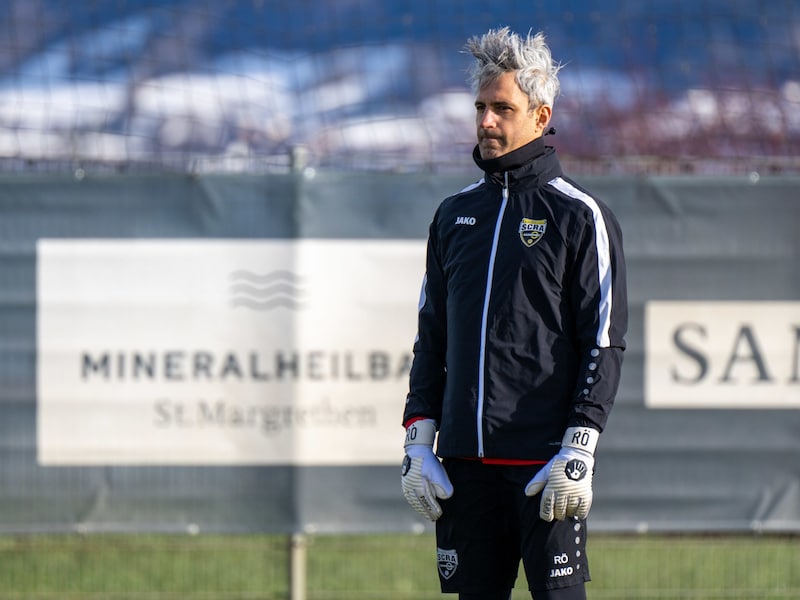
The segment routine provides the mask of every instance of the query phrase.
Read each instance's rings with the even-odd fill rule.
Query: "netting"
[[[745,170],[800,171],[800,6],[792,0],[611,0],[607,1],[483,0],[310,0],[280,1],[96,0],[78,3],[55,0],[7,0],[0,8],[0,170],[63,170],[86,166],[152,170],[256,171],[309,165],[337,169],[425,170],[468,167],[474,138],[472,96],[464,79],[469,60],[461,51],[467,37],[504,24],[521,33],[543,30],[562,69],[562,94],[556,104],[553,123],[559,133],[552,139],[563,157],[585,171],[615,172],[676,170],[714,173]]]

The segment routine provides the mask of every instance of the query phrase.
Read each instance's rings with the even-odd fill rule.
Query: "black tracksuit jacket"
[[[485,178],[440,203],[429,229],[425,275],[420,300],[417,336],[403,423],[422,417],[435,419],[439,427],[437,454],[442,457],[476,457],[506,460],[547,460],[557,453],[566,427],[576,425],[604,429],[618,387],[627,322],[626,273],[619,223],[607,206],[563,175],[555,151],[540,139],[497,159],[481,161],[476,147],[474,158]]]

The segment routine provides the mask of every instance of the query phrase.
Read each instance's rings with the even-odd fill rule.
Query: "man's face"
[[[519,87],[516,81],[514,72],[506,72],[480,89],[475,100],[477,135],[480,154],[482,159],[492,159],[506,154],[524,145],[541,136],[550,119],[551,109],[547,106],[541,106],[530,112],[528,97]]]

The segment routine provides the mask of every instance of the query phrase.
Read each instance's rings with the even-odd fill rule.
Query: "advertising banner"
[[[425,240],[182,240],[42,239],[37,244],[37,304],[38,458],[42,465],[398,465],[402,457],[402,414],[416,326],[416,301],[424,267]]]
[[[800,409],[800,302],[740,302],[652,301],[646,305],[645,350],[646,374],[645,405],[650,408]]]

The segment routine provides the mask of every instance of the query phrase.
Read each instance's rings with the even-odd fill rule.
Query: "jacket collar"
[[[508,173],[510,182],[530,177],[536,177],[537,185],[547,181],[561,174],[561,168],[554,148],[546,145],[542,136],[525,145],[504,155],[496,158],[484,160],[480,157],[479,147],[476,145],[473,151],[473,159],[477,166],[486,173],[486,179],[502,185],[504,173]]]

